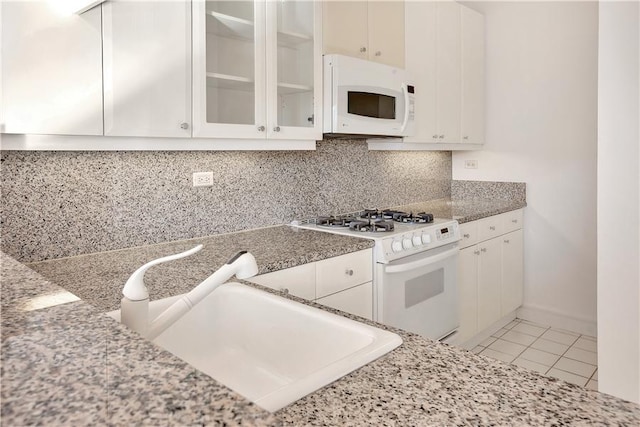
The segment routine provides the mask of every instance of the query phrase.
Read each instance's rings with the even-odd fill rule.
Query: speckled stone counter
[[[51,281],[63,287],[103,311],[119,309],[122,286],[133,272],[148,261],[187,250],[199,244],[204,246],[200,252],[186,258],[159,265],[147,271],[145,280],[152,300],[187,292],[219,268],[239,250],[249,250],[256,259],[261,274],[373,247],[373,241],[284,226],[278,226],[233,233],[217,235],[208,237],[93,254],[29,264],[28,265]]]
[[[427,340],[416,335],[385,327],[401,335],[405,343],[392,352],[274,414],[267,413],[220,384],[122,327],[98,311],[116,308],[122,283],[134,269],[148,260],[204,243],[206,248],[196,256],[149,270],[148,283],[153,299],[186,291],[227,259],[227,253],[246,248],[256,255],[262,273],[369,247],[370,241],[286,227],[276,228],[71,258],[31,265],[50,279],[82,296],[84,300],[30,311],[24,309],[34,297],[61,291],[39,275],[7,257],[2,257],[2,418],[7,425],[42,424],[69,425],[105,424],[110,425],[291,425],[358,426],[381,425],[487,425],[640,424],[640,406],[470,352]],[[266,237],[280,238],[278,246]]]
[[[470,199],[472,198],[458,199],[445,198],[430,201],[397,206],[393,208],[395,209],[413,212],[426,212],[431,213],[438,218],[456,219],[459,223],[464,223],[526,207],[526,201],[517,199]]]
[[[2,369],[0,418],[3,426],[47,425],[64,426],[113,425],[279,425],[278,419],[217,382],[135,334],[83,301],[47,306],[57,300],[70,299],[66,291],[48,282],[39,275],[6,255],[0,253],[2,328],[1,358]]]

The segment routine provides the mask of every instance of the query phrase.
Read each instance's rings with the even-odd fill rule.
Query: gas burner
[[[388,220],[380,219],[364,219],[360,220],[356,220],[351,222],[349,226],[350,230],[362,232],[389,232],[393,231],[395,227],[393,222]]]
[[[382,214],[379,210],[375,209],[366,209],[361,212],[359,216],[366,219],[378,219],[382,218]]]
[[[386,210],[382,212],[383,217],[387,219],[391,219],[396,222],[406,223],[413,224],[424,224],[433,222],[433,215],[428,213],[421,212],[416,214],[400,211]]]
[[[316,218],[316,225],[324,227],[349,227],[352,222],[356,220],[352,217],[341,217],[331,216],[327,217],[325,216]]]

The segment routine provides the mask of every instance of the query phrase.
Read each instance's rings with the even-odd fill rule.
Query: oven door
[[[378,321],[384,324],[400,328],[436,340],[444,338],[452,334],[459,327],[457,295],[457,259],[459,250],[456,244],[451,244],[385,264],[377,264],[377,296],[376,300]]]

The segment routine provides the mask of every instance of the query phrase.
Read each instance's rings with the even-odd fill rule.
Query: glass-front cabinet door
[[[322,73],[321,33],[321,25],[319,19],[322,10],[321,2],[305,0],[279,0],[267,2],[267,63],[269,138],[279,138],[322,139],[320,115],[321,109],[321,93],[317,90],[321,87]],[[278,60],[269,61],[270,57]]]
[[[321,54],[318,33],[321,27],[318,2],[306,0],[235,0],[229,1],[193,0],[193,67],[194,137],[240,138],[249,139],[295,139],[304,140],[321,139],[321,122],[317,119],[321,106]]]

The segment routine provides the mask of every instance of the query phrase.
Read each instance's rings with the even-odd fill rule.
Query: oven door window
[[[408,280],[404,283],[405,287],[404,298],[405,296],[405,308],[409,308],[415,305],[428,300],[444,292],[445,288],[445,277],[444,268],[439,269],[428,273]]]
[[[351,114],[379,119],[387,119],[396,120],[396,99],[395,97],[382,94],[356,91],[348,91],[347,96],[348,107],[347,112]]]

